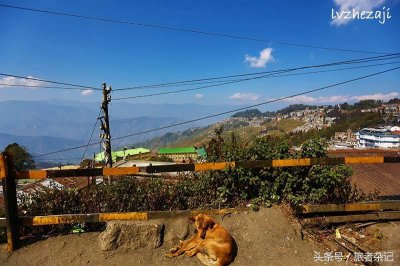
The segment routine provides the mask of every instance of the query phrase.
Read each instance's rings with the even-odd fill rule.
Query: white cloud
[[[265,67],[267,63],[275,61],[272,55],[273,48],[265,48],[260,52],[260,56],[258,57],[259,58],[248,55],[245,55],[245,62],[250,64],[250,67],[257,68],[263,68]]]
[[[375,8],[383,4],[386,0],[334,0],[335,5],[339,7],[339,10],[333,10],[339,12],[339,14],[343,11],[352,11],[353,9],[360,12],[365,11],[371,11]],[[334,16],[336,17],[332,20],[330,24],[333,25],[337,26],[344,25],[353,20],[351,19],[345,19],[343,15],[339,20],[338,16]]]
[[[92,94],[93,92],[93,90],[89,89],[85,89],[87,90],[83,90],[80,92],[82,96],[87,96]]]
[[[297,96],[292,98],[282,100],[288,102],[293,103],[308,103],[306,104],[315,103],[342,103],[351,101],[372,100],[381,100],[386,101],[393,98],[400,96],[400,93],[396,92],[392,92],[385,94],[379,93],[367,95],[358,95],[354,96],[344,95],[337,95],[329,96],[315,97],[304,95]]]
[[[361,100],[365,100],[369,99],[374,100],[383,100],[385,101],[399,96],[400,94],[400,93],[395,92],[391,92],[391,93],[384,94],[380,93],[368,95],[353,96],[352,99],[360,101]]]
[[[290,102],[296,102],[309,103],[313,103],[317,101],[317,99],[313,97],[304,95],[298,95],[300,96],[296,96],[291,98],[284,99],[283,101]]]
[[[318,101],[326,103],[342,103],[350,100],[352,99],[348,96],[344,95],[336,95],[332,96],[328,96],[318,97]]]
[[[195,94],[195,96],[193,96],[197,99],[200,99],[204,97],[204,95],[202,94]]]
[[[45,85],[45,83],[41,81],[29,79],[18,78],[6,76],[0,79],[0,84],[6,84],[4,85],[0,85],[0,88],[5,88],[16,87],[13,85],[18,85],[22,87],[25,86],[41,86]],[[29,75],[27,78],[34,78],[34,77]],[[29,89],[33,89],[35,88],[31,88]],[[30,87],[25,87],[28,88]]]
[[[252,93],[236,93],[229,97],[229,98],[234,100],[247,101],[254,101],[258,100],[260,96],[256,94]]]

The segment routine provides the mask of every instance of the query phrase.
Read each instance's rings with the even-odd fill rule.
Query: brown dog
[[[170,250],[166,255],[168,257],[174,257],[185,253],[189,256],[197,255],[197,257],[203,264],[211,266],[225,266],[230,264],[234,258],[234,248],[235,246],[234,241],[230,234],[220,225],[214,222],[214,220],[205,214],[200,214],[194,217],[190,217],[190,220],[194,222],[196,228],[196,232],[190,239],[180,242],[180,244]]]

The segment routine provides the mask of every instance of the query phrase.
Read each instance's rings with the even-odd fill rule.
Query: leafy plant
[[[80,190],[68,189],[40,191],[28,196],[23,194],[19,195],[20,207],[21,211],[27,215],[41,215],[79,213],[144,211],[218,208],[243,206],[251,203],[252,208],[257,209],[259,205],[270,206],[284,201],[294,206],[304,203],[346,203],[373,199],[375,195],[366,195],[351,184],[350,177],[352,173],[351,168],[344,165],[317,165],[306,167],[268,167],[251,169],[237,168],[229,168],[222,171],[214,171],[195,173],[185,173],[173,178],[156,177],[147,179],[139,179],[129,176],[122,177],[109,184],[101,184]],[[226,161],[286,159],[293,158],[324,158],[328,156],[324,140],[316,139],[310,139],[303,144],[300,150],[296,152],[291,150],[289,145],[283,139],[263,138],[255,140],[253,145],[247,148],[243,147],[240,141],[232,134],[227,141],[221,137],[222,130],[217,130],[215,136],[210,142],[207,148],[209,152],[207,158],[211,162]]]

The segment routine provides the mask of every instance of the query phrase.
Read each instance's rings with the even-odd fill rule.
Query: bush
[[[306,167],[289,167],[279,168],[267,167],[259,169],[227,169],[223,171],[214,171],[199,173],[182,174],[174,179],[159,178],[139,179],[127,176],[118,179],[111,184],[101,184],[80,190],[50,190],[38,192],[30,197],[20,196],[21,210],[28,215],[38,215],[109,212],[150,211],[196,209],[201,209],[242,206],[248,203],[269,205],[284,202],[296,206],[303,203],[345,203],[372,199],[374,195],[366,195],[352,185],[350,181],[351,169],[345,165],[323,166],[316,166]],[[251,147],[243,148],[237,138],[233,134],[228,141],[217,135],[223,132],[216,130],[217,136],[212,140],[207,148],[211,153],[207,160],[212,161],[268,160],[273,159],[298,158],[323,158],[328,156],[324,140],[312,139],[304,143],[300,151],[291,151],[288,144],[281,139],[263,138],[257,139]]]
[[[259,202],[287,202],[293,205],[304,203],[343,203],[366,199],[368,197],[352,186],[349,178],[352,173],[351,168],[344,165],[326,166],[316,166],[306,167],[293,167],[277,168],[267,167],[259,169],[227,169],[223,171],[183,174],[173,180],[164,178],[138,179],[129,176],[120,178],[111,184],[100,184],[96,186],[80,190],[48,190],[36,193],[28,197],[20,195],[21,209],[29,215],[39,215],[100,212],[144,211],[178,209],[212,208],[219,207],[231,207],[246,203],[252,200]],[[268,160],[273,159],[298,158],[323,158],[328,156],[324,141],[312,139],[304,143],[300,151],[296,152],[291,151],[288,144],[280,139],[264,138],[257,139],[253,145],[247,149],[242,147],[236,137],[232,135],[229,141],[224,140],[219,135],[209,143],[217,150],[207,160],[212,161]]]

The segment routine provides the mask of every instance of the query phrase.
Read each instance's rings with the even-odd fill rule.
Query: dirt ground
[[[258,212],[243,212],[224,216],[214,216],[215,220],[227,228],[236,241],[238,248],[238,254],[232,265],[343,265],[348,263],[325,262],[314,263],[314,251],[324,252],[328,249],[320,243],[306,239],[302,240],[300,226],[297,222],[290,218],[282,207],[275,206],[271,208],[263,208]],[[163,245],[158,248],[147,247],[134,250],[124,249],[118,249],[114,251],[101,251],[98,242],[99,233],[85,233],[52,237],[26,246],[10,254],[4,251],[4,244],[0,253],[0,265],[132,265],[183,266],[202,265],[196,257],[190,258],[184,255],[174,258],[166,258],[165,254],[172,246],[176,244],[177,238],[171,237],[175,221],[168,220],[164,222],[166,226],[166,235]],[[391,226],[383,228],[382,232],[395,239],[400,239]],[[375,243],[376,248],[382,248],[379,243]],[[384,246],[387,249],[392,248]],[[400,253],[400,249],[396,252]]]

